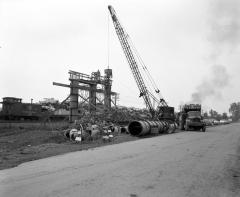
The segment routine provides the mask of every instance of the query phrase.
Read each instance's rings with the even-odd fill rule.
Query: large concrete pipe
[[[145,135],[150,133],[150,126],[148,122],[144,121],[132,121],[128,126],[128,130],[131,135],[136,136]]]
[[[150,132],[153,134],[157,134],[162,133],[164,129],[164,125],[163,121],[146,121],[149,123],[151,130]]]
[[[168,123],[165,121],[133,121],[129,124],[128,129],[130,134],[134,136],[139,136],[146,135],[152,133],[161,133],[166,132],[169,128],[169,123]]]
[[[167,133],[167,131],[168,131],[170,126],[168,122],[166,121],[162,121],[163,127],[163,129],[161,133]]]
[[[168,133],[174,133],[176,129],[176,124],[175,123],[171,123],[169,124],[169,128],[167,132]]]

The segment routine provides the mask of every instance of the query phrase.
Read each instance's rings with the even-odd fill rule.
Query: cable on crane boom
[[[128,62],[135,80],[140,91],[140,97],[143,97],[144,101],[152,116],[153,117],[155,117],[156,113],[156,111],[150,98],[151,97],[155,103],[156,102],[157,102],[159,106],[167,106],[167,104],[163,98],[159,100],[149,91],[145,83],[147,81],[143,79],[143,76],[140,71],[138,65],[139,62],[143,69],[143,70],[150,82],[156,93],[160,93],[159,89],[158,89],[156,84],[150,74],[147,68],[133,44],[129,36],[123,28],[120,23],[116,15],[116,13],[112,6],[108,6],[113,22],[118,38],[122,47],[124,53]]]
[[[160,99],[163,98],[163,97],[160,92],[160,91],[155,82],[153,78],[147,68],[140,55],[139,54],[139,53],[135,47],[129,35],[129,40],[135,51],[134,51],[142,67],[144,72],[145,72],[147,77],[149,80],[155,92],[156,93],[158,94]]]
[[[152,91],[148,91],[153,100],[154,101],[158,103],[158,106],[167,106],[167,104],[160,92],[160,91],[155,82],[149,71],[146,66],[142,59],[131,38],[128,33],[127,35],[127,39],[129,42],[130,46],[132,46],[133,50],[133,51],[135,54],[139,62],[142,67],[143,70],[151,84],[154,90],[154,92],[158,94],[160,100],[158,101],[155,96],[150,92]],[[152,87],[148,86],[149,89],[152,89],[150,88]],[[144,81],[147,82],[146,78]],[[142,75],[143,77],[144,79],[144,75]]]
[[[146,72],[147,76],[149,79],[151,83],[155,90],[158,90],[158,88],[154,80],[150,74],[147,68],[140,55],[139,54],[139,53],[133,43],[129,35],[129,40],[134,49],[134,51],[136,55],[139,60],[140,63],[144,71]]]

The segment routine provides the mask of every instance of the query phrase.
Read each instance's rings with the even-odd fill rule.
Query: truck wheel
[[[184,126],[186,131],[190,130],[189,129],[188,125],[186,123]]]
[[[206,127],[202,127],[202,132],[205,132],[206,131]]]

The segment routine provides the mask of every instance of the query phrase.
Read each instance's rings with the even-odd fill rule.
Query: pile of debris
[[[108,121],[114,123],[119,123],[126,122],[128,123],[134,120],[150,120],[151,118],[150,113],[145,109],[139,109],[131,107],[117,106],[119,107],[113,107],[110,109],[106,109],[99,111],[99,108],[95,113],[91,113],[87,110],[89,109],[82,108],[82,109],[79,115],[79,117],[84,123],[85,121],[89,122]]]
[[[64,135],[72,141],[78,142],[87,141],[91,141],[99,139],[101,139],[105,142],[109,142],[113,140],[115,136],[117,136],[120,132],[120,127],[115,125],[110,122],[102,121],[97,121],[93,122],[93,119],[90,119],[87,124],[85,121],[84,123],[82,119],[75,121],[66,131],[65,129]]]
[[[78,120],[71,124],[69,128],[65,130],[64,135],[72,141],[79,142],[86,141],[90,141],[100,139],[102,139],[104,142],[111,141],[120,133],[129,133],[127,125],[134,120],[149,120],[150,118],[148,110],[143,110],[134,108],[120,107],[115,108],[110,109],[112,110],[108,110],[101,112],[89,113],[87,110],[83,110]]]
[[[150,120],[151,118],[151,117],[148,111],[134,108],[120,107],[116,108],[112,108],[110,112],[109,110],[104,117],[108,120],[114,123],[128,123],[134,120]]]

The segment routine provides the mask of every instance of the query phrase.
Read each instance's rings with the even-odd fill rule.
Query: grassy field
[[[8,122],[4,121],[6,122],[0,122],[0,132],[3,129],[35,129],[44,129],[48,130],[52,129],[60,129],[68,127],[69,123],[67,121],[51,122],[44,122],[46,123],[40,122],[19,122],[21,121],[15,122]]]

